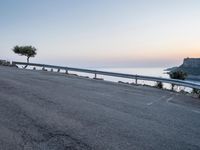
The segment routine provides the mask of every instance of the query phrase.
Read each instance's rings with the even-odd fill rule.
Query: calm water
[[[163,70],[167,69],[165,68],[97,68],[94,70],[104,71],[113,72],[129,74],[133,74],[149,76],[160,77],[165,78],[169,78],[169,75],[165,73],[167,72]],[[116,77],[105,76],[103,75],[99,75],[96,77],[100,78],[104,79],[104,80],[117,82],[119,81],[131,83],[135,83],[135,80],[133,79],[128,79]],[[152,81],[145,81],[139,80],[138,83],[144,85],[156,86],[156,82]],[[188,92],[191,92],[192,89],[190,88],[181,87],[177,87],[176,91],[184,90]],[[94,76],[94,75],[82,73],[78,73],[78,74],[83,76],[87,76],[91,78],[95,77]],[[171,89],[171,84],[164,83],[163,86],[167,89]],[[193,82],[195,81],[191,81],[189,82]],[[195,83],[197,83],[196,80]],[[74,71],[73,73],[75,73]]]
[[[97,68],[92,70],[95,70],[104,71],[120,73],[129,74],[135,74],[140,75],[151,76],[158,77],[169,78],[169,77],[164,70],[166,68]],[[124,82],[133,83],[136,81],[133,79],[129,79],[117,77],[106,76],[102,75],[97,75],[97,78],[101,78],[107,81],[112,81],[116,82],[120,81]],[[152,81],[143,81],[139,80],[138,83],[143,85],[144,84],[154,86],[156,83]],[[93,79],[94,75],[85,73],[78,73],[78,75],[87,76]],[[170,87],[169,83],[168,86],[166,83],[165,87],[167,88],[171,88]],[[77,72],[73,72],[71,73],[75,73]]]
[[[167,69],[165,68],[96,68],[92,68],[92,70],[104,71],[120,73],[129,74],[150,76],[166,78],[169,78],[169,75],[165,73],[167,72],[163,70]],[[102,75],[97,75],[97,78],[101,78],[108,81],[112,81],[117,82],[119,81],[131,83],[135,83],[135,81],[134,79],[130,79],[115,77],[106,76]],[[150,81],[143,81],[139,80],[138,83],[144,85],[144,84],[147,85],[153,86],[157,83],[156,82]],[[94,76],[93,74],[83,73],[75,72],[71,71],[68,73],[72,73],[77,74],[81,76],[87,76],[91,78],[95,77]],[[182,90],[191,91],[191,89],[189,88],[180,87],[176,90]],[[164,88],[169,89],[171,88],[171,85],[166,83],[165,85],[164,83]],[[195,81],[190,81],[188,82],[193,82],[198,83]],[[54,71],[56,71],[55,68]],[[200,82],[198,82],[199,83],[200,85]],[[50,70],[49,68],[48,70]]]
[[[144,75],[149,76],[160,77],[169,78],[169,77],[164,70],[165,69],[167,68],[97,68],[97,70],[108,71],[113,72],[132,74]]]
[[[169,77],[164,71],[163,72],[164,68],[97,68],[97,70],[113,72],[129,74],[140,75],[152,76],[156,77],[160,77],[169,78]],[[125,79],[116,77],[112,77],[104,76],[99,75],[98,77],[103,78],[106,80],[117,81],[129,82],[133,82],[133,80],[131,79]]]

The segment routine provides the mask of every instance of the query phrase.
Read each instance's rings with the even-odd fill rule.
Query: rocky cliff
[[[200,70],[200,58],[185,58],[182,65],[179,67],[186,68],[199,68]]]
[[[200,74],[200,58],[185,58],[182,65],[181,65],[174,70],[181,70],[185,72],[190,76],[192,75],[193,76],[198,76],[199,78]]]

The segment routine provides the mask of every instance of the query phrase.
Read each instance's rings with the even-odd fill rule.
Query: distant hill
[[[181,70],[185,72],[189,75],[198,76],[200,76],[200,58],[185,58],[183,62],[183,64],[178,67],[175,67],[167,69],[167,71],[171,71],[170,72],[172,71]]]

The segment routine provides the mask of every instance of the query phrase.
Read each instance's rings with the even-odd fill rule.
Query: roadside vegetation
[[[194,94],[198,96],[199,99],[200,97],[200,90],[194,88],[192,92]]]
[[[170,78],[172,79],[185,80],[187,77],[188,76],[187,73],[181,70],[176,70],[178,71],[173,71],[169,73]],[[179,88],[177,87],[173,84],[171,84],[171,89],[173,90],[176,88],[174,87]]]
[[[27,63],[29,63],[29,60],[31,57],[35,57],[37,53],[37,49],[35,47],[31,46],[16,46],[13,48],[13,52],[17,54],[22,56],[26,56],[27,58]],[[23,68],[25,68],[29,65],[27,65]]]
[[[181,70],[177,70],[179,71],[173,71],[169,73],[170,78],[173,79],[185,80],[188,75],[187,74],[187,73]]]

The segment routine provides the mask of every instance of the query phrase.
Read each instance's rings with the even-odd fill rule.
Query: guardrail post
[[[175,84],[172,83],[171,86],[171,91],[174,91]]]
[[[138,82],[137,75],[135,77],[135,84],[137,85]]]
[[[94,76],[95,80],[97,78],[97,74],[95,72],[95,78]]]
[[[53,72],[53,69],[51,67],[51,72]]]
[[[74,71],[87,73],[94,74],[94,78],[97,78],[97,74],[102,75],[104,75],[116,77],[129,78],[127,79],[135,80],[135,84],[138,85],[140,80],[151,81],[159,81],[163,83],[166,83],[174,85],[182,86],[191,88],[195,88],[200,90],[200,85],[196,83],[191,83],[184,81],[172,79],[169,79],[157,77],[143,76],[129,74],[117,73],[102,71],[92,70],[76,68],[70,68],[59,66],[48,65],[42,64],[31,63],[19,62],[12,61],[12,65],[17,67],[19,68],[24,65],[28,65],[30,66],[42,68],[43,66],[43,70],[47,71],[48,70],[44,68],[52,68],[51,70],[53,73],[53,68],[56,69],[61,68],[59,69],[66,70],[66,73],[68,73],[68,71]],[[176,90],[175,88],[174,90]],[[173,91],[173,88],[172,89]]]
[[[68,69],[66,69],[65,74],[68,74]]]
[[[12,66],[15,66],[16,64],[13,60],[12,62]]]

